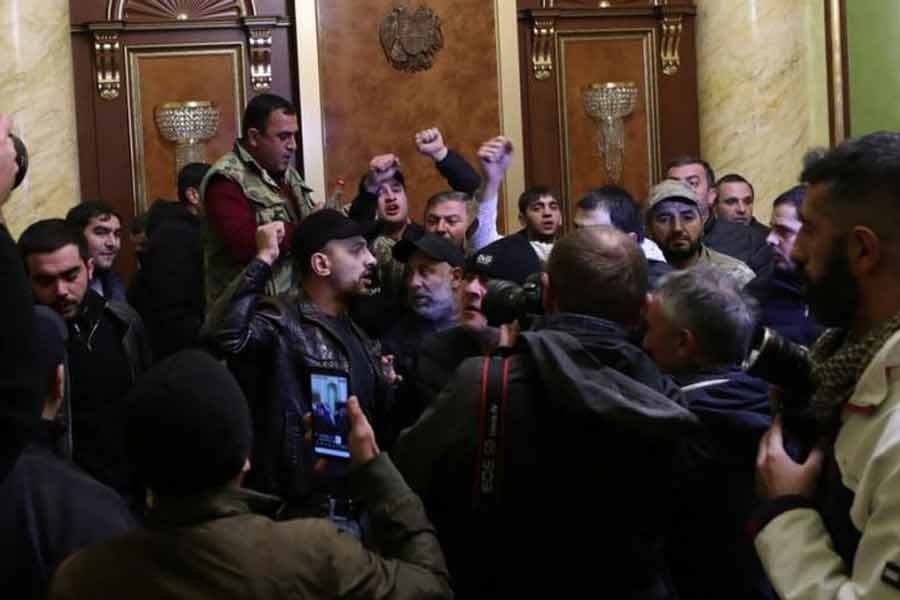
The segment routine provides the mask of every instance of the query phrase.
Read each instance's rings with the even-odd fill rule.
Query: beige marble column
[[[27,177],[3,208],[5,219],[14,237],[35,220],[48,217],[62,217],[69,208],[80,201],[72,56],[69,32],[69,2],[65,0],[0,0],[0,57],[0,112],[13,114],[14,132],[23,139],[29,150],[30,162]]]
[[[754,184],[756,192],[755,212],[758,219],[767,224],[773,198],[797,182],[803,155],[810,147],[828,144],[827,94],[825,60],[824,7],[820,0],[698,0],[697,39],[701,153],[712,165],[718,177],[732,171],[743,175]]]

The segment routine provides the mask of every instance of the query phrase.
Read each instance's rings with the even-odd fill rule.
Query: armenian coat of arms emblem
[[[443,46],[443,35],[441,29],[441,19],[430,9],[423,5],[413,11],[407,5],[394,8],[392,12],[384,18],[380,27],[380,38],[386,57],[395,69],[411,72],[426,70],[432,66],[436,54]]]

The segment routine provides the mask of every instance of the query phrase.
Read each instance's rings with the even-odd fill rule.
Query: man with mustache
[[[682,181],[691,187],[697,194],[698,204],[703,221],[704,243],[712,249],[742,261],[757,273],[763,273],[771,267],[771,253],[765,239],[767,232],[763,227],[746,227],[740,223],[734,223],[717,215],[719,195],[714,171],[707,161],[693,156],[681,156],[670,161],[666,168],[667,178]]]
[[[699,264],[711,265],[726,271],[742,286],[754,278],[754,272],[743,262],[709,248],[703,244],[703,227],[701,216],[700,202],[694,190],[688,185],[679,181],[669,179],[651,188],[647,203],[647,232],[662,250],[668,263],[675,269],[684,269]]]
[[[809,405],[823,436],[819,446],[798,462],[785,451],[781,420],[777,420],[760,442],[757,460],[757,488],[766,501],[754,520],[755,546],[779,597],[787,599],[831,598],[881,600],[900,596],[900,530],[897,525],[900,508],[900,391],[897,366],[900,353],[900,168],[900,133],[878,132],[845,142],[807,163],[800,179],[810,185],[800,211],[801,227],[790,255],[807,285],[811,312],[827,329],[810,351],[814,391],[809,399],[783,397],[783,401]]]
[[[137,313],[126,303],[106,299],[88,286],[95,265],[81,231],[62,219],[47,219],[33,224],[24,231],[18,243],[36,302],[51,308],[65,320],[69,331],[68,351],[71,400],[70,428],[72,432],[74,461],[96,479],[114,489],[137,507],[143,506],[143,498],[137,488],[132,469],[125,459],[124,444],[124,398],[138,377],[151,363],[150,349],[143,323]]]
[[[110,300],[125,301],[125,289],[120,279],[111,268],[121,248],[121,219],[114,209],[100,202],[83,202],[70,209],[66,216],[66,221],[81,229],[87,242],[89,251],[94,264],[94,271],[90,281],[90,287],[100,295]]]
[[[208,172],[201,185],[201,195],[209,225],[209,234],[205,246],[207,304],[211,305],[215,300],[253,258],[256,252],[256,229],[258,225],[274,222],[283,222],[285,231],[278,260],[272,266],[272,276],[267,285],[267,292],[274,295],[289,290],[295,282],[290,251],[294,230],[298,222],[322,206],[310,197],[311,190],[293,166],[297,145],[298,122],[297,111],[288,100],[272,94],[262,94],[253,98],[246,107],[242,122],[242,137],[236,141],[232,151],[220,158]]]
[[[802,184],[794,187],[780,195],[774,202],[770,223],[771,229],[766,239],[773,251],[773,268],[769,274],[759,276],[748,284],[746,290],[758,300],[760,307],[759,324],[775,330],[792,341],[808,347],[821,335],[823,328],[811,317],[802,280],[790,256],[801,226],[800,213],[806,194],[806,185]]]
[[[367,293],[372,285],[376,261],[366,243],[367,228],[332,209],[322,209],[309,216],[296,227],[291,252],[299,278],[296,288],[274,297],[264,295],[279,257],[287,227],[279,221],[263,225],[257,229],[257,253],[233,287],[211,309],[202,334],[233,363],[253,365],[259,370],[249,392],[256,427],[253,470],[248,474],[248,486],[283,497],[295,515],[318,515],[332,497],[343,497],[346,480],[342,473],[319,474],[313,470],[313,457],[305,450],[303,417],[312,410],[308,369],[320,368],[335,369],[349,374],[349,392],[359,399],[360,406],[379,434],[385,425],[382,416],[394,384],[383,368],[380,348],[348,316],[348,305],[354,297]]]

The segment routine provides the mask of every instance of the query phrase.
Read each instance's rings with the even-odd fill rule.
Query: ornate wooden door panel
[[[247,99],[257,93],[270,91],[295,100],[296,73],[292,16],[287,0],[107,0],[103,2],[70,1],[82,199],[100,199],[116,207],[125,216],[126,226],[158,197],[176,198],[176,144],[168,139],[155,119],[156,110],[168,102],[209,101],[218,108],[218,125],[206,143],[205,158],[210,163],[229,150],[240,131],[240,118]],[[135,268],[133,248],[126,242],[116,268],[128,276]]]

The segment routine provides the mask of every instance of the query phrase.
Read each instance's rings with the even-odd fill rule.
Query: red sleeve
[[[216,177],[208,183],[204,196],[204,201],[207,219],[210,226],[225,242],[234,260],[240,264],[248,264],[256,254],[256,220],[254,212],[240,185],[226,178]]]

